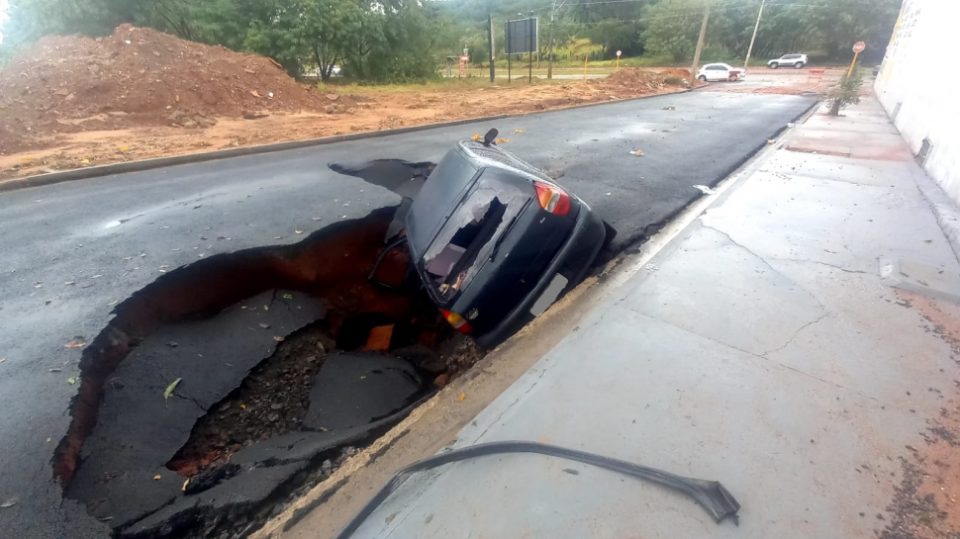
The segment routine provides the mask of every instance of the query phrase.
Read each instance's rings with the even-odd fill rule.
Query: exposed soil
[[[53,36],[42,39],[36,45],[16,56],[0,72],[0,110],[3,120],[0,132],[0,154],[53,144],[60,134],[148,125],[171,125],[189,129],[213,126],[220,117],[253,117],[271,112],[325,111],[329,105],[332,113],[348,104],[349,98],[333,100],[298,84],[269,58],[186,41],[151,29],[120,25],[112,35],[96,39],[80,36]]]
[[[214,411],[201,418],[194,427],[190,440],[166,466],[185,477],[192,477],[209,466],[229,460],[229,456],[244,447],[276,435],[300,429],[303,418],[308,408],[311,383],[322,365],[328,351],[334,349],[335,344],[325,323],[321,321],[288,338],[278,346],[274,354],[251,373],[240,387],[218,403]]]
[[[947,399],[938,416],[928,420],[928,429],[921,434],[926,443],[918,447],[908,447],[906,456],[901,457],[902,479],[888,508],[890,519],[885,528],[877,534],[880,539],[927,539],[960,538],[960,403],[957,398]],[[929,325],[928,329],[951,347],[951,358],[960,365],[960,322],[939,305],[937,300],[915,293],[897,290],[901,305],[916,310]],[[960,392],[960,380],[955,380],[955,387]],[[929,387],[929,391],[940,393],[935,389]]]
[[[746,80],[735,82],[715,82],[710,84],[706,91],[731,93],[774,94],[785,95],[824,94],[839,81],[845,70],[837,68],[807,68],[799,70],[781,68],[777,70],[762,68],[750,68]]]
[[[153,30],[122,25],[111,36],[95,39],[77,36],[47,37],[0,69],[0,179],[147,158],[284,141],[299,140],[503,114],[515,114],[678,91],[686,86],[687,70],[672,69],[666,71],[625,68],[605,79],[578,81],[540,81],[488,86],[472,80],[398,89],[367,88],[345,93],[329,85],[322,91],[293,80],[269,58],[186,41]]]

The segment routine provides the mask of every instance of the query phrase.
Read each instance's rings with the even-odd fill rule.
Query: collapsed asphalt
[[[77,390],[79,349],[64,347],[78,335],[89,342],[108,324],[111,308],[171,269],[215,254],[271,244],[293,243],[310,233],[342,219],[360,217],[377,208],[399,203],[395,194],[326,169],[327,163],[380,158],[437,161],[454,141],[496,126],[507,141],[504,146],[552,175],[586,201],[618,231],[614,249],[631,244],[700,195],[691,185],[716,183],[771,136],[812,104],[808,98],[776,95],[736,95],[696,92],[515,118],[496,122],[443,128],[93,179],[0,194],[0,248],[3,252],[0,287],[0,392],[4,414],[0,415],[0,498],[3,528],[16,535],[32,537],[103,536],[109,527],[88,515],[84,507],[63,496],[53,477],[50,459],[69,422],[68,403]]]

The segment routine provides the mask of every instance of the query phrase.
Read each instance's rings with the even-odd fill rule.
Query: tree
[[[697,39],[700,23],[702,19],[705,0],[662,0],[645,11],[644,17],[647,22],[647,28],[644,32],[645,47],[651,54],[667,56],[675,62],[688,61],[692,58]]]

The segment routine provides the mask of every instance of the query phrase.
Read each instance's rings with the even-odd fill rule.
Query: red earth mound
[[[94,39],[82,36],[48,36],[13,58],[0,72],[0,155],[28,146],[36,146],[37,139],[61,133],[147,125],[174,125],[187,128],[212,126],[216,117],[257,117],[265,112],[336,111],[348,106],[349,97],[312,91],[300,85],[270,58],[187,41],[152,29],[121,25],[109,36]]]

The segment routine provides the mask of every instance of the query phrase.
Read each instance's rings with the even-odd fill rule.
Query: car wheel
[[[705,82],[707,81],[707,79],[705,75],[702,75],[698,76],[698,78],[700,81]]]
[[[773,62],[769,64],[769,67],[773,69],[777,69],[779,66],[780,65],[776,62]]]
[[[799,69],[805,66],[804,65],[802,62],[796,62],[794,65],[796,69]]]

